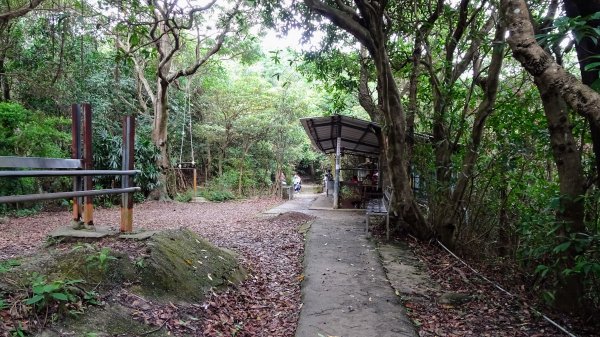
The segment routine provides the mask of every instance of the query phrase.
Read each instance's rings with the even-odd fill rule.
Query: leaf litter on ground
[[[238,252],[242,264],[249,272],[248,279],[221,292],[212,291],[203,303],[194,303],[190,305],[158,303],[142,298],[123,289],[114,294],[106,294],[102,300],[106,301],[110,297],[133,310],[132,318],[150,326],[149,333],[157,329],[167,329],[171,335],[224,336],[294,336],[301,305],[300,285],[302,278],[303,235],[297,229],[313,218],[302,213],[292,212],[270,217],[256,215],[282,202],[272,198],[261,198],[250,200],[214,203],[145,202],[134,207],[134,230],[157,230],[186,227],[218,246]],[[34,253],[42,247],[49,232],[68,223],[71,214],[66,211],[41,213],[25,218],[10,218],[0,225],[0,259],[9,259]],[[128,254],[134,260],[144,254],[143,244],[130,241],[105,239],[97,244]],[[95,224],[119,224],[119,208],[97,209],[94,216]],[[7,328],[0,324],[0,336],[8,335]],[[9,315],[8,310],[0,308],[0,318]],[[69,245],[64,243],[64,249],[69,249]]]

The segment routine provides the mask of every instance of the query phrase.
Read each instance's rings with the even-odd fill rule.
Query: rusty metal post
[[[194,165],[193,172],[193,183],[194,197],[198,196],[197,195],[197,169]]]
[[[71,158],[81,160],[81,113],[79,105],[73,103],[71,107],[72,121],[72,129]],[[75,197],[72,200],[73,204],[72,215],[72,220],[74,225],[79,225],[81,218],[81,198]],[[82,177],[73,177],[73,193],[81,190]]]
[[[93,170],[92,138],[92,112],[90,103],[83,104],[83,170]],[[93,196],[86,196],[84,199],[85,203],[83,215],[83,221],[85,226],[93,226]],[[92,176],[86,176],[84,179],[84,190],[88,191],[93,190],[93,181]]]
[[[132,170],[134,166],[134,151],[135,129],[135,121],[134,116],[125,116],[123,119],[123,134],[122,157],[122,170]],[[121,203],[121,220],[120,231],[125,233],[132,232],[133,214],[133,193],[123,193]],[[129,188],[131,185],[131,177],[127,175],[121,176],[122,184],[122,188]]]

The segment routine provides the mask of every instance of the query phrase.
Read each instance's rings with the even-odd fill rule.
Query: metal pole
[[[197,195],[197,170],[195,166],[194,165],[193,174],[193,183],[194,197],[198,196]]]
[[[81,114],[79,105],[73,103],[71,107],[72,121],[72,133],[71,154],[71,158],[79,160],[81,159],[81,149],[80,145],[81,141]],[[72,200],[73,204],[72,215],[72,220],[74,223],[74,225],[78,225],[81,219],[80,198],[74,197]],[[73,192],[81,191],[81,177],[73,177],[72,181],[73,187]]]
[[[382,162],[381,153],[378,158],[377,170],[378,174],[377,187],[378,191],[382,189],[382,183],[383,173],[381,169],[381,164]]]
[[[335,179],[334,183],[333,204],[333,208],[338,210],[339,206],[340,179],[341,159],[341,137],[338,136],[336,142],[335,167]]]
[[[121,194],[126,192],[129,193],[141,191],[141,188],[137,187],[131,187],[127,189],[119,189],[121,188],[114,189],[94,190],[86,191],[60,192],[22,195],[6,196],[0,197],[0,204],[13,203],[25,202],[32,201],[51,200],[56,199],[64,199],[80,197],[94,195],[92,196],[101,195]]]
[[[133,170],[134,164],[134,151],[135,123],[134,116],[125,116],[123,119],[123,124],[122,171],[130,170]],[[121,217],[120,232],[132,232],[133,214],[133,193],[123,193],[121,203]],[[122,184],[123,189],[129,188],[131,184],[130,177],[126,175],[121,176]]]
[[[135,175],[142,172],[138,170],[128,170],[124,171],[120,170],[37,170],[25,171],[20,170],[18,171],[0,171],[0,177],[37,177],[60,176],[71,176],[80,177],[87,176],[126,175]]]
[[[88,102],[83,105],[84,120],[83,133],[83,166],[84,170],[93,170],[92,138],[92,113],[91,106]],[[84,197],[85,203],[83,217],[84,225],[93,226],[93,196],[89,195]],[[84,190],[89,191],[93,190],[93,183],[92,176],[86,176],[84,179]]]

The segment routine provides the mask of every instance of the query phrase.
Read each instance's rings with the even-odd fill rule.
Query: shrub
[[[202,197],[206,198],[206,199],[211,201],[220,202],[235,199],[235,197],[233,193],[227,190],[206,190],[201,193]]]
[[[175,200],[179,202],[187,203],[193,200],[193,191],[189,191],[189,190],[184,192],[176,194]]]

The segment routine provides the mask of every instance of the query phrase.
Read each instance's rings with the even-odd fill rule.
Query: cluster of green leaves
[[[0,102],[0,155],[8,156],[50,157],[65,158],[71,137],[67,131],[69,122],[66,118],[50,116],[41,112],[31,111],[16,103]],[[0,194],[5,195],[31,194],[36,193],[40,190],[48,191],[61,189],[68,183],[68,179],[20,178],[18,179],[0,179]],[[21,204],[16,206],[16,211],[23,213],[34,206],[26,205],[25,210]],[[4,203],[0,208],[0,212],[5,213],[14,209]]]
[[[70,136],[66,131],[70,122],[66,118],[48,116],[40,112],[34,112],[26,109],[19,104],[13,103],[0,102],[0,155],[51,157],[64,157],[65,151],[69,146]]]
[[[120,123],[116,122],[111,122],[103,118],[100,122],[94,123],[93,134],[94,168],[97,169],[120,170],[122,166],[122,131]],[[156,188],[159,173],[156,163],[159,153],[156,147],[149,137],[150,133],[147,124],[144,124],[145,120],[140,119],[142,124],[136,133],[134,152],[135,169],[139,169],[142,172],[134,177],[134,181],[137,186],[142,188],[142,195],[147,196],[152,190]],[[121,176],[99,176],[94,178],[95,187],[99,189],[106,188],[113,188],[121,183]],[[112,205],[117,201],[118,196],[103,196],[95,198],[96,202],[107,205]]]
[[[13,268],[20,265],[20,262],[17,260],[13,259],[9,259],[9,260],[0,261],[0,273],[4,273],[9,271]]]
[[[87,267],[90,268],[94,268],[102,272],[106,271],[108,267],[109,262],[117,259],[115,256],[111,255],[111,249],[107,247],[103,247],[95,253],[89,255],[86,259]]]
[[[227,190],[221,189],[208,189],[203,191],[202,190],[201,196],[210,201],[217,202],[221,202],[235,199],[235,195],[231,192]]]
[[[189,190],[182,192],[176,194],[175,200],[179,202],[187,203],[193,200],[194,196],[193,191]]]
[[[37,310],[41,310],[53,304],[65,305],[69,303],[73,303],[82,299],[76,294],[79,292],[76,286],[84,281],[80,279],[74,280],[57,280],[49,281],[45,275],[35,273],[32,275],[31,286],[31,293],[30,297],[24,300],[24,304],[34,306]]]
[[[304,162],[307,167],[320,160],[312,150],[310,144],[298,122],[298,118],[315,113],[321,100],[316,91],[292,69],[269,59],[263,59],[250,69],[238,62],[232,61],[222,63],[220,67],[212,69],[202,80],[201,84],[205,89],[202,95],[192,97],[190,112],[195,123],[193,131],[194,143],[195,156],[201,158],[208,165],[207,158],[212,158],[211,167],[204,167],[209,170],[210,191],[227,191],[236,195],[245,195],[256,194],[268,189],[273,185],[275,172],[282,169],[288,176],[300,162]],[[187,106],[173,106],[174,129],[171,134],[179,134],[188,112]],[[173,148],[186,162],[191,158],[189,141],[178,137],[172,137]],[[278,57],[283,64],[288,64],[282,58],[293,59],[293,54],[280,52]],[[186,137],[190,137],[186,130]]]

